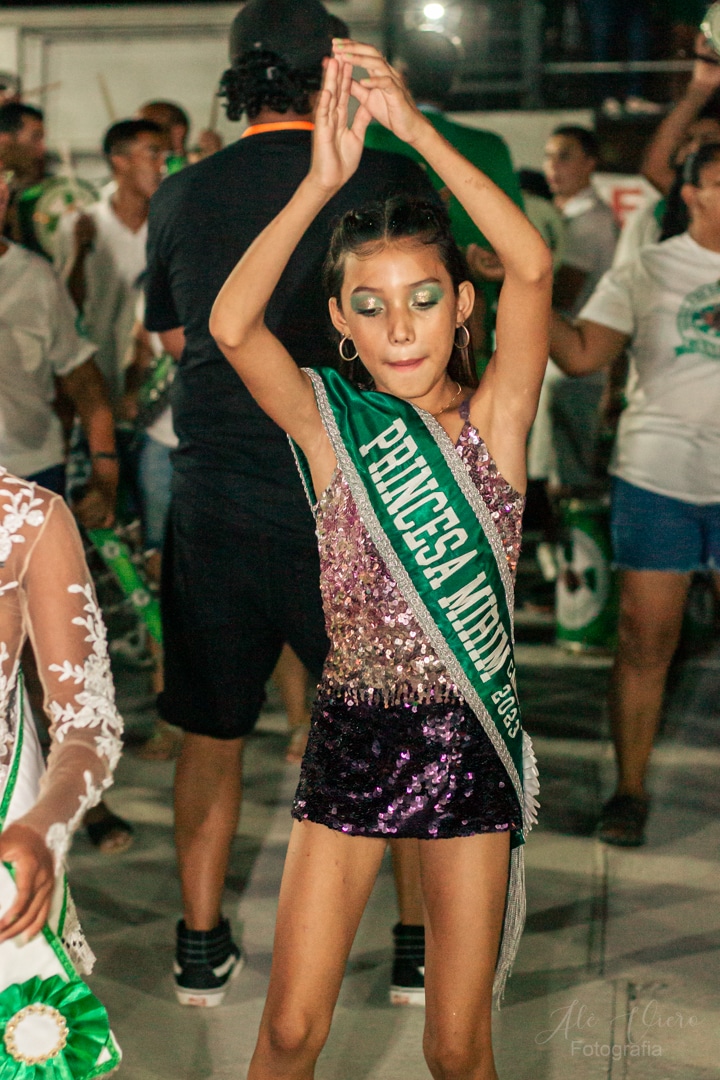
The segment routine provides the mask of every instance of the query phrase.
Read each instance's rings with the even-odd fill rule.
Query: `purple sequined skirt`
[[[385,708],[382,701],[351,703],[341,695],[321,693],[314,705],[311,730],[292,811],[297,820],[307,819],[350,834],[389,838],[447,838],[519,828],[520,809],[511,782],[479,720],[464,701],[405,702]]]

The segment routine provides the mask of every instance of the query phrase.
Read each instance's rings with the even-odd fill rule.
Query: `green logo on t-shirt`
[[[720,359],[720,282],[714,282],[695,289],[684,298],[677,316],[677,326],[682,342],[675,350],[677,356],[693,353],[713,359]]]

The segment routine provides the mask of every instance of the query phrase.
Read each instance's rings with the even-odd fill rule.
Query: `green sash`
[[[310,371],[322,419],[365,525],[403,595],[469,704],[480,718],[513,783],[524,817],[524,829],[532,824],[532,811],[526,811],[523,787],[523,736],[516,690],[513,651],[513,585],[502,544],[489,511],[443,428],[427,413],[392,395],[358,390],[332,369]],[[314,503],[307,464],[299,451],[298,458],[308,493]]]
[[[399,588],[463,696],[480,720],[513,784],[522,813],[522,830],[512,836],[513,856],[502,952],[496,979],[496,999],[501,993],[524,921],[524,891],[520,845],[536,818],[537,773],[530,742],[522,729],[516,689],[513,650],[513,585],[503,545],[490,513],[444,429],[426,412],[392,395],[355,389],[341,374],[326,368],[317,371],[305,369],[311,378],[322,420],[365,526]],[[311,505],[315,500],[309,468],[302,452],[293,446]]]

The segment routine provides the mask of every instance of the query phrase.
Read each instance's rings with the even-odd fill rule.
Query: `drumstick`
[[[217,91],[213,93],[208,129],[213,132],[216,130],[218,121],[220,100]]]
[[[71,189],[76,197],[79,190],[76,171],[73,162],[71,149],[68,141],[61,141],[58,146],[59,154],[64,174],[69,182]],[[66,209],[71,210],[77,209],[77,205],[75,201],[68,205]]]
[[[117,114],[112,99],[106,77],[101,73],[97,73],[97,79],[103,100],[110,122],[113,123],[117,120]]]
[[[62,88],[62,81],[57,81],[57,82],[45,84],[41,86],[33,88],[29,90],[23,90],[21,96],[24,98],[35,96],[41,96],[52,91]]]
[[[66,176],[71,180],[75,180],[75,173],[70,146],[68,142],[63,140],[59,143],[58,148],[60,158]]]

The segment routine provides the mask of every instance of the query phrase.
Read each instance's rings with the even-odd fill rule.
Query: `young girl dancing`
[[[397,74],[373,47],[336,40],[317,105],[311,170],[291,200],[248,250],[222,289],[211,316],[211,332],[260,405],[291,436],[316,514],[324,606],[331,643],[293,809],[294,821],[282,880],[269,991],[249,1079],[310,1080],[328,1032],[350,947],[390,837],[418,846],[426,920],[426,1061],[436,1080],[496,1080],[491,1041],[492,986],[499,1001],[524,921],[523,834],[534,821],[537,785],[533,754],[520,726],[512,653],[513,575],[519,551],[527,434],[534,416],[546,360],[552,270],[550,254],[535,229],[504,194],[446,143],[416,109]],[[300,370],[263,322],[267,303],[301,235],[359,165],[365,128],[373,116],[417,149],[458,198],[500,256],[506,271],[497,317],[497,350],[478,386],[465,325],[475,299],[466,268],[439,207],[399,197],[346,214],[335,231],[326,264],[330,311],[348,378],[330,370]],[[351,129],[346,125],[350,93],[360,102]],[[352,81],[352,65],[366,69],[370,78]]]

